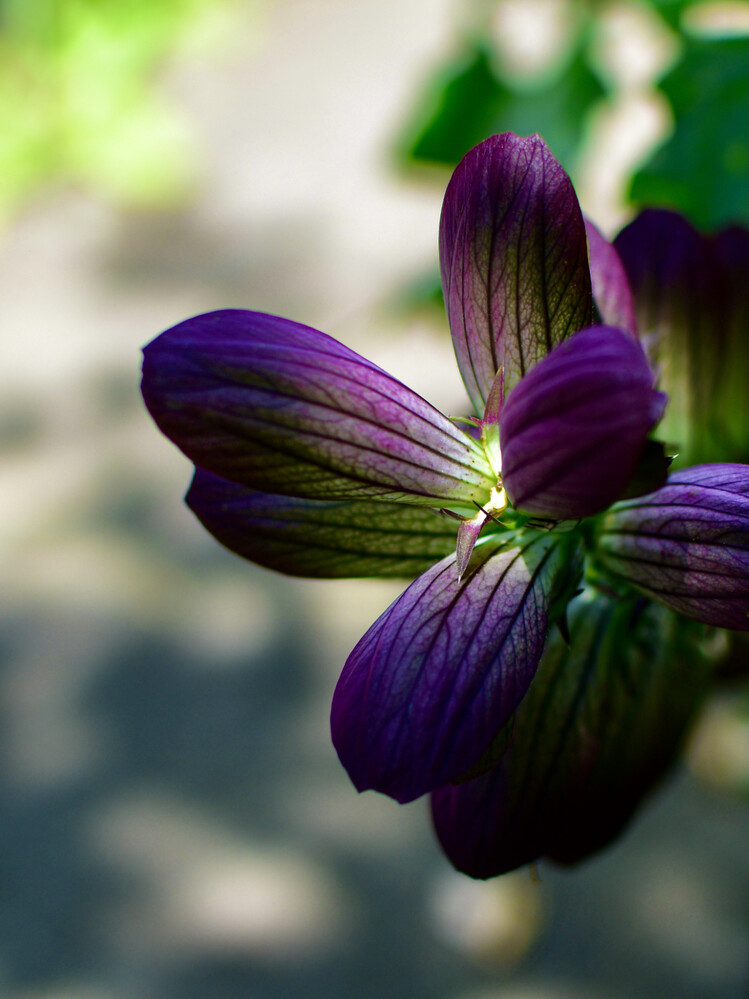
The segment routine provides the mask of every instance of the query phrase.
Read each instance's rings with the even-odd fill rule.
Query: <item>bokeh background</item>
[[[439,209],[450,168],[470,145],[497,130],[541,131],[576,180],[583,207],[610,236],[643,203],[674,205],[704,229],[749,219],[749,4],[526,0],[0,0],[0,532],[3,569],[0,588],[0,995],[16,999],[619,999],[746,999],[749,991],[749,701],[740,684],[718,691],[694,735],[683,767],[612,849],[572,872],[545,865],[484,884],[454,874],[433,841],[423,802],[403,808],[375,794],[356,795],[329,744],[327,710],[338,671],[359,636],[403,587],[379,581],[323,582],[289,579],[242,562],[219,547],[181,505],[190,465],[153,427],[138,400],[139,348],[162,329],[198,312],[232,305],[276,312],[323,329],[375,360],[448,412],[463,411],[463,397],[435,281]]]

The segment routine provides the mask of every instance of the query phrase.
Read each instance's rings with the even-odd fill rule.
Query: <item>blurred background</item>
[[[749,218],[749,3],[518,0],[0,0],[0,533],[4,569],[0,583],[0,995],[14,999],[398,999],[740,999],[749,993],[749,699],[739,685],[717,694],[694,734],[686,764],[614,847],[575,871],[542,866],[481,884],[453,873],[432,839],[424,802],[403,808],[376,794],[356,795],[329,742],[328,709],[334,683],[350,648],[403,586],[379,581],[324,582],[289,579],[240,561],[211,539],[181,504],[191,466],[152,426],[138,395],[139,348],[162,329],[198,312],[234,305],[279,313],[325,330],[376,361],[451,414],[465,407],[436,281],[438,212],[450,169],[470,146],[496,131],[541,132],[574,178],[584,208],[610,236],[644,203],[674,206],[705,230]]]

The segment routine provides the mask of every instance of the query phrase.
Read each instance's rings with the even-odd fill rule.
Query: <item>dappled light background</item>
[[[450,155],[417,156],[434,116],[439,68],[463,59],[457,40],[480,37],[518,59],[518,80],[546,67],[570,30],[570,4],[549,2],[470,4],[439,0],[173,0],[168,3],[0,2],[0,54],[0,338],[0,531],[3,565],[0,613],[0,995],[15,999],[398,999],[667,999],[739,999],[749,992],[749,807],[731,789],[749,787],[749,739],[728,694],[711,708],[684,768],[615,847],[572,873],[545,865],[484,884],[454,874],[433,841],[424,802],[402,808],[375,794],[356,795],[330,746],[327,709],[347,652],[403,586],[388,581],[295,581],[240,561],[212,540],[182,505],[190,464],[155,430],[138,397],[139,348],[162,329],[198,312],[230,306],[273,312],[324,329],[392,372],[452,415],[466,407],[444,318],[433,305],[438,218]],[[612,83],[561,138],[585,208],[609,234],[628,218],[627,179],[671,128],[668,106],[649,84],[676,59],[679,39],[646,8],[617,3],[598,27],[597,57]]]

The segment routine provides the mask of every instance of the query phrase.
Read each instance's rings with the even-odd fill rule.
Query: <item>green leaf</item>
[[[631,200],[642,205],[666,205],[682,211],[698,226],[711,229],[732,221],[749,220],[749,41],[744,38],[728,39],[693,39],[687,41],[683,59],[660,85],[674,108],[675,132],[643,170],[636,174],[631,187]]]
[[[491,67],[489,51],[483,46],[477,45],[468,49],[456,59],[438,70],[433,80],[428,83],[418,103],[418,107],[411,122],[404,130],[400,144],[407,159],[454,166],[468,150],[496,130],[494,125],[511,96],[507,88],[497,80]]]
[[[524,135],[540,133],[558,159],[568,167],[572,164],[583,136],[586,117],[593,104],[603,96],[603,87],[587,65],[580,48],[575,51],[570,61],[550,77],[522,84],[509,77],[503,79],[494,71],[490,49],[478,43],[470,47],[460,58],[445,66],[425,89],[419,107],[399,144],[406,159],[454,166],[469,149],[492,134],[509,131]]]
[[[680,24],[683,12],[688,7],[694,3],[694,0],[650,0],[650,4],[667,23],[673,28],[678,28]]]

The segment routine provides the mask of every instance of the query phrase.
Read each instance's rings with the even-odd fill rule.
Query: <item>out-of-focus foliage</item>
[[[692,39],[687,42],[682,59],[659,85],[672,104],[675,122],[674,133],[645,168],[635,176],[631,190],[632,200],[643,205],[668,205],[679,209],[701,228],[710,229],[738,220],[749,220],[749,42],[743,38],[727,39]]]
[[[426,162],[454,166],[469,148],[494,132],[511,131],[525,135],[538,130],[574,178],[593,112],[601,108],[606,97],[616,97],[617,83],[596,58],[596,39],[613,3],[559,1],[567,20],[567,30],[560,30],[556,55],[534,75],[510,65],[489,10],[498,11],[513,5],[513,0],[475,1],[476,18],[456,47],[457,51],[428,80],[397,144],[400,160],[407,165]],[[697,225],[708,228],[749,219],[749,40],[744,37],[693,37],[687,29],[690,14],[698,5],[678,0],[617,4],[646,10],[655,25],[674,38],[677,55],[663,80],[650,82],[669,103],[673,113],[673,133],[637,175],[630,196],[636,204],[666,205],[688,215]]]
[[[82,184],[115,200],[131,204],[172,202],[184,192],[192,174],[194,159],[189,127],[176,108],[158,89],[156,76],[167,55],[216,37],[235,0],[2,0],[0,7],[0,221],[40,189],[53,182]]]
[[[438,77],[426,89],[423,104],[408,129],[404,144],[406,155],[413,159],[452,166],[460,160],[466,151],[491,134],[508,131],[524,135],[536,132],[542,135],[560,160],[571,163],[580,144],[586,113],[604,94],[603,86],[588,66],[580,48],[549,76],[520,85],[496,72],[489,46],[483,40],[468,44],[465,52],[439,72]]]
[[[690,0],[651,0],[652,5],[661,17],[673,28],[678,29],[681,23],[682,16],[685,9],[691,5]]]

